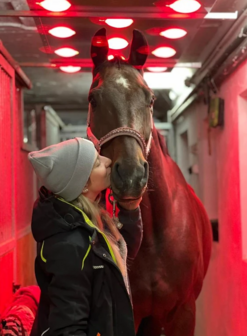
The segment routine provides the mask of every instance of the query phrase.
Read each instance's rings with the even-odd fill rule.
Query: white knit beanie
[[[96,157],[96,149],[91,141],[81,138],[77,138],[69,140],[45,148],[39,151],[36,151],[29,153],[28,157],[33,167],[36,174],[43,184],[47,189],[69,201],[76,199],[82,192],[90,176]]]

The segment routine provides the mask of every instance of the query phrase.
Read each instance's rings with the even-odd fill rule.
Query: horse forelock
[[[110,70],[112,72],[120,70],[121,72],[123,71],[126,75],[127,76],[139,81],[141,83],[146,85],[147,87],[146,83],[143,78],[142,73],[130,64],[125,60],[123,60],[120,56],[116,56],[111,60],[107,60],[102,63],[98,66],[94,68],[93,75],[93,81],[97,79],[98,76],[103,77],[104,77],[105,73]]]
[[[154,130],[157,132],[157,136],[160,148],[161,148],[162,152],[165,156],[170,156],[168,150],[167,145],[165,139],[157,129]]]

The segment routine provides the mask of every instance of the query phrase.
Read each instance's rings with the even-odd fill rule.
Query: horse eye
[[[154,104],[155,99],[154,95],[151,99],[150,106],[151,108]]]
[[[95,108],[97,104],[95,98],[93,96],[89,96],[89,102],[93,108]]]

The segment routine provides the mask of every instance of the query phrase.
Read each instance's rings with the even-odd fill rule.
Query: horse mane
[[[121,65],[129,65],[131,67],[126,60],[123,60],[119,55],[115,55],[113,59],[109,60],[106,60],[99,65],[94,68],[93,71],[93,76],[94,78],[96,74],[101,71],[105,68],[111,66],[113,67],[117,65],[117,66],[120,70]]]
[[[122,67],[121,66],[121,64],[128,65],[130,65],[118,55],[115,55],[113,59],[109,61],[110,64],[117,65],[118,68]]]
[[[170,156],[168,150],[166,142],[164,138],[159,131],[155,128],[155,132],[156,131],[159,144],[162,151],[165,156]]]

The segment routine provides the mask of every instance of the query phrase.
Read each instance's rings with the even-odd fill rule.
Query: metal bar
[[[192,78],[192,82],[195,87],[189,95],[185,98],[183,102],[179,104],[174,106],[174,108],[170,111],[168,111],[169,121],[174,122],[184,111],[190,104],[186,104],[187,99],[191,104],[190,100],[190,96],[194,97],[198,86],[208,74],[210,74],[212,70],[215,66],[219,60],[225,53],[226,51],[231,45],[238,37],[242,27],[246,26],[247,20],[247,7],[241,13],[241,14],[224,36],[222,38],[220,42],[205,61],[201,69],[195,73],[195,74]]]
[[[21,62],[20,65],[22,67],[40,67],[53,68],[55,69],[61,66],[73,65],[74,66],[80,66],[84,68],[92,68],[93,66],[91,59],[84,59],[78,60],[72,60],[71,64],[65,63],[66,62],[52,61],[51,63],[47,63],[25,62]],[[175,67],[180,68],[191,68],[198,69],[201,67],[201,63],[199,62],[186,63],[180,62],[179,63],[177,59],[169,60],[163,60],[149,59],[145,64],[145,68],[148,67],[166,67],[171,68]]]
[[[247,22],[247,7],[241,14],[238,19],[232,26],[228,31],[222,38],[220,42],[207,59],[204,63],[202,68],[200,72],[195,74],[193,79],[193,83],[197,85],[200,83],[203,78],[207,75],[209,70],[213,68],[212,64],[216,64],[216,62],[220,59],[222,55],[225,51],[238,36],[241,30],[241,28],[245,26]]]
[[[119,8],[105,7],[94,7],[85,7],[80,11],[53,12],[49,12],[44,10],[35,10],[29,11],[19,10],[8,10],[0,11],[0,17],[39,17],[62,18],[89,18],[87,17],[96,18],[119,18],[120,15],[122,19],[123,18],[132,18],[155,19],[170,19],[174,20],[189,19],[202,19],[205,17],[205,13],[186,14],[165,12],[158,8],[148,7],[141,7],[135,10],[130,7],[131,11],[124,8],[123,9]]]
[[[228,57],[214,75],[212,79],[215,83],[217,87],[219,87],[227,77],[235,71],[247,58],[247,39],[245,39]]]

